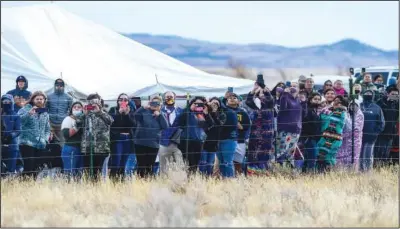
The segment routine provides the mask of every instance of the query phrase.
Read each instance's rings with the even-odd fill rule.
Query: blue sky
[[[115,1],[103,2],[80,2],[55,1],[54,3],[75,14],[106,26],[117,31],[127,33],[146,33],[168,35],[174,35],[215,42],[223,42],[243,44],[250,43],[266,43],[294,47],[332,43],[345,38],[354,38],[382,49],[389,50],[399,49],[399,2],[376,2],[348,1],[332,2],[328,1],[314,2],[194,2],[122,2]],[[2,1],[0,6],[5,7],[49,3],[44,1],[38,1],[26,2],[22,1],[6,2]]]

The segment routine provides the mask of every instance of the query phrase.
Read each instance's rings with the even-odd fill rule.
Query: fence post
[[[351,119],[352,117],[352,131],[351,135],[352,149],[352,158],[351,163],[354,164],[355,151],[354,142],[354,138],[355,120],[355,112],[354,114],[355,106],[355,97],[353,91],[353,79],[351,75],[350,77],[349,82],[350,92],[349,90],[350,94],[351,107],[350,107],[353,113]]]
[[[188,160],[188,144],[189,146],[188,138],[188,134],[189,116],[190,109],[189,104],[190,95],[191,94],[187,93],[186,100],[187,103],[186,104],[187,109],[186,110],[186,131],[185,131],[187,136],[186,137],[187,139],[185,139],[185,148],[186,160]]]

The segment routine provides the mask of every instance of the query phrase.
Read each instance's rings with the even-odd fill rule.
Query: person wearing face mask
[[[26,89],[28,89],[28,81],[25,76],[21,75],[17,77],[16,82],[16,88],[7,92],[6,94],[11,94],[14,98],[14,111],[17,112],[23,107],[25,106],[25,105],[32,95],[32,93]]]
[[[336,158],[336,166],[341,169],[350,169],[357,172],[362,143],[362,139],[364,122],[364,116],[357,102],[351,102],[348,107],[348,111],[346,114],[342,137],[342,144],[337,153]],[[354,166],[352,166],[352,157],[353,143],[352,139],[354,135]],[[352,123],[354,117],[354,131],[352,128]]]
[[[110,129],[111,147],[111,154],[110,163],[111,167],[110,172],[110,176],[115,179],[116,178],[120,179],[125,177],[126,166],[129,157],[136,158],[134,153],[133,138],[133,129],[135,125],[134,118],[134,112],[133,103],[129,101],[129,96],[125,93],[121,93],[117,99],[117,104],[114,109],[110,109],[109,114],[115,120],[112,124]]]
[[[137,160],[138,167],[137,170],[138,175],[143,178],[147,176],[152,175],[153,167],[157,157],[159,151],[160,145],[161,132],[169,127],[168,122],[165,116],[161,111],[161,106],[162,98],[159,96],[152,96],[147,106],[139,108],[134,115],[137,127],[134,140],[135,144],[135,149]]]
[[[206,105],[207,101],[205,97],[200,96],[196,96],[189,102],[189,106],[183,110],[183,114],[176,119],[173,125],[178,127],[182,130],[180,143],[178,147],[181,151],[183,155],[184,160],[188,163],[189,169],[189,173],[194,173],[197,171],[198,167],[201,157],[201,152],[203,152],[205,142],[207,138],[206,131],[214,125],[214,121],[209,113],[208,108]]]
[[[363,100],[362,99],[362,94],[361,96],[362,88],[360,84],[354,84],[353,88],[354,94],[355,96],[356,94],[356,98],[353,100],[358,104],[358,108],[359,107]]]
[[[62,147],[64,143],[64,136],[61,130],[61,125],[64,119],[68,116],[72,103],[72,97],[65,92],[65,82],[61,79],[56,79],[54,86],[54,92],[47,95],[48,100],[47,105],[49,111],[51,128],[53,137],[55,137]]]
[[[327,89],[324,93],[324,98],[326,101],[327,106],[329,106],[329,107],[333,105],[333,102],[336,97],[336,94],[334,89]]]
[[[316,166],[316,161],[318,152],[317,143],[321,136],[321,122],[318,110],[322,97],[319,93],[313,93],[308,97],[307,106],[307,114],[303,117],[301,135],[301,141],[304,146],[303,154],[305,162],[303,166],[303,172],[313,172]]]
[[[363,93],[367,90],[377,91],[377,88],[372,81],[372,77],[371,74],[367,73],[364,73],[363,78],[363,82],[361,83],[362,89],[362,93]]]
[[[248,148],[248,166],[247,171],[248,175],[267,175],[267,170],[271,169],[270,164],[274,157],[275,150],[274,145],[274,111],[275,101],[269,89],[265,86],[263,78],[260,77],[254,85],[253,90],[248,94],[246,103],[250,108],[254,110],[250,118],[252,125],[250,129],[250,134]]]
[[[379,100],[376,104],[382,109],[385,121],[385,126],[383,132],[379,136],[375,145],[374,153],[374,157],[378,165],[381,164],[388,164],[390,156],[390,151],[393,144],[392,144],[395,138],[398,137],[396,129],[396,125],[398,121],[399,113],[399,90],[395,87],[393,87],[388,90],[388,95]]]
[[[1,134],[2,160],[5,164],[7,169],[7,172],[11,173],[15,173],[17,168],[16,167],[17,161],[19,156],[18,137],[21,132],[21,119],[14,110],[14,101],[13,96],[9,94],[6,94],[1,97],[1,123],[3,127]]]
[[[331,80],[326,80],[328,81],[325,81],[322,89],[318,90],[318,93],[322,95],[324,94],[327,89],[333,89],[333,84]]]
[[[321,129],[322,135],[320,139],[317,144],[318,149],[317,162],[317,169],[322,172],[331,169],[335,166],[336,162],[336,156],[338,151],[342,144],[342,140],[343,128],[344,128],[347,109],[347,101],[344,97],[339,95],[334,100],[332,106],[327,107],[322,111],[320,115],[321,121]]]
[[[114,120],[108,113],[103,110],[101,97],[97,93],[88,95],[87,99],[88,103],[83,109],[85,116],[83,127],[81,146],[81,150],[84,155],[84,168],[90,168],[89,172],[93,171],[91,178],[95,181],[99,180],[101,173],[103,178],[107,177],[108,165],[111,151],[110,146],[110,128]]]
[[[50,138],[50,128],[49,115],[45,106],[47,98],[45,94],[41,91],[37,91],[32,94],[30,99],[26,105],[18,111],[21,121],[21,132],[19,138],[19,149],[24,162],[24,174],[28,176],[36,176],[37,169],[45,164],[50,158],[44,158],[46,146],[49,142]]]
[[[307,104],[302,105],[298,95],[299,91],[298,87],[291,86],[290,88],[286,88],[281,97],[280,104],[280,110],[278,114],[278,141],[277,160],[281,165],[285,162],[290,162],[293,167],[294,165],[293,156],[292,152],[294,152],[300,136],[302,125],[302,117],[306,116],[307,110]]]
[[[176,167],[181,168],[183,167],[183,158],[182,153],[178,146],[180,142],[180,136],[181,132],[179,128],[173,125],[176,119],[183,114],[183,110],[175,105],[176,95],[173,91],[168,91],[163,94],[164,104],[161,109],[161,114],[165,116],[168,123],[168,128],[162,130],[161,134],[160,147],[158,153],[159,157],[160,169],[160,174],[166,175],[170,166],[175,163]]]
[[[63,164],[63,170],[64,174],[66,174],[68,179],[73,177],[77,178],[82,175],[83,169],[84,160],[83,155],[81,152],[81,145],[80,145],[82,138],[84,117],[83,108],[83,104],[80,102],[74,102],[71,107],[69,111],[69,116],[65,117],[61,125],[61,130],[64,136],[65,143],[62,149],[61,156]]]
[[[372,169],[374,157],[374,146],[377,139],[380,133],[384,130],[385,126],[385,122],[384,115],[381,108],[373,102],[374,98],[374,92],[371,90],[366,90],[363,94],[363,103],[361,103],[360,107],[364,115],[364,120],[363,135],[361,152],[360,159],[360,171],[368,171]]]

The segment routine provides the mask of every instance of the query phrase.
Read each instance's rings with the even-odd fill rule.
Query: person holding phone
[[[204,148],[204,144],[207,138],[206,131],[215,124],[209,112],[206,105],[207,101],[205,97],[200,96],[196,96],[189,102],[189,106],[184,109],[183,113],[180,117],[176,119],[173,125],[178,127],[183,130],[181,134],[181,138],[179,148],[183,154],[183,158],[188,162],[189,168],[189,173],[194,173],[197,171],[198,167],[201,157],[201,153]]]
[[[252,91],[247,96],[246,104],[254,111],[251,116],[252,126],[251,126],[248,150],[248,163],[247,173],[250,175],[266,175],[268,170],[270,169],[270,163],[273,157],[275,151],[273,142],[274,140],[274,113],[275,101],[269,89],[265,86],[263,77],[261,75],[257,80]]]
[[[143,178],[152,174],[152,166],[154,165],[160,145],[161,131],[168,128],[168,123],[165,115],[161,113],[161,106],[162,98],[159,96],[153,96],[150,100],[147,106],[139,108],[134,115],[136,124],[136,130],[134,142],[135,142],[135,151],[137,159],[137,171],[139,176]]]
[[[81,146],[82,153],[84,154],[84,167],[90,169],[91,167],[91,162],[93,162],[93,177],[90,177],[95,181],[99,180],[101,172],[103,174],[103,178],[105,178],[106,174],[104,171],[108,171],[108,167],[111,149],[110,148],[110,129],[112,124],[115,120],[109,114],[102,109],[102,101],[101,96],[97,94],[91,94],[87,97],[88,105],[84,105],[85,120],[84,118],[83,132]]]
[[[26,89],[28,89],[28,81],[26,77],[22,75],[21,75],[17,77],[16,81],[16,85],[15,89],[9,91],[5,94],[11,94],[14,98],[14,108],[15,112],[17,112],[23,107],[24,107],[29,100],[32,95],[32,93]]]
[[[42,91],[37,91],[32,94],[30,99],[26,105],[18,111],[21,121],[21,133],[19,137],[20,144],[19,148],[24,164],[24,175],[36,177],[38,168],[43,166],[43,164],[47,162],[48,158],[43,158],[46,147],[50,140],[50,126],[49,115],[45,107],[47,99],[46,95]]]
[[[133,129],[135,125],[134,118],[134,111],[131,107],[128,95],[125,93],[121,93],[117,99],[117,105],[114,109],[109,111],[109,115],[110,114],[114,120],[111,126],[110,132],[111,142],[111,159],[110,163],[111,165],[110,176],[114,178],[124,178],[125,176],[126,166],[129,157],[136,159],[136,155],[134,154],[133,133],[134,135]]]

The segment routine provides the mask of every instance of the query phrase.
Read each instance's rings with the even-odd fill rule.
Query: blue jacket
[[[3,111],[1,115],[1,121],[5,128],[1,133],[2,139],[6,138],[9,140],[9,149],[14,151],[18,151],[19,148],[18,143],[18,136],[20,135],[21,129],[21,120],[20,118],[14,110],[14,100],[12,95],[7,94],[2,96],[1,100],[6,99],[7,99],[11,100],[12,104],[11,105],[11,110],[7,112]],[[3,139],[1,144],[5,144],[3,141]]]
[[[49,139],[50,135],[50,125],[49,116],[48,112],[40,114],[36,113],[34,115],[30,115],[29,112],[32,108],[32,104],[28,104],[19,110],[18,114],[21,119],[21,133],[19,139],[20,144],[27,145],[39,149],[45,149]]]
[[[190,140],[203,142],[207,139],[206,130],[207,130],[213,126],[214,122],[210,114],[205,116],[205,121],[199,121],[196,117],[194,112],[190,111],[186,108],[179,117],[179,118],[175,119],[173,126],[177,126],[183,130],[181,134],[181,139],[186,140]]]
[[[396,125],[398,121],[399,115],[399,104],[398,100],[393,101],[389,100],[385,97],[378,101],[377,104],[382,110],[384,115],[385,123],[385,127],[383,132],[382,133],[384,136],[390,139],[394,138],[397,134],[396,129]]]
[[[249,130],[251,126],[251,122],[250,117],[247,112],[247,111],[242,108],[238,107],[239,108],[234,108],[228,107],[228,109],[230,109],[235,112],[235,113],[237,117],[237,123],[239,123],[243,126],[243,130],[236,129],[232,131],[232,136],[236,135],[237,137],[238,143],[244,143],[247,138],[248,140],[249,134]],[[236,132],[236,134],[234,133],[233,132]],[[227,127],[225,128],[230,128],[228,127]]]
[[[61,92],[57,92],[54,88],[54,92],[48,95],[47,98],[47,106],[49,111],[50,121],[52,124],[61,125],[61,124],[65,117],[67,117],[71,106],[72,106],[73,100],[72,102],[72,97],[63,91]]]
[[[27,101],[29,100],[32,94],[31,92],[27,90],[28,88],[28,81],[25,77],[21,75],[22,76],[17,77],[16,82],[16,88],[7,92],[6,94],[11,94],[14,98],[17,97],[22,97]],[[18,80],[22,80],[21,79],[25,80],[25,85],[23,89],[19,89],[17,82]],[[22,107],[17,106],[14,102],[14,108],[15,112],[18,112]]]
[[[134,139],[135,144],[155,148],[159,148],[160,139],[161,135],[161,130],[168,128],[168,123],[164,115],[160,114],[158,117],[154,117],[152,112],[148,109],[141,107],[136,111],[134,115],[136,124],[137,124],[135,136],[135,141]]]
[[[380,133],[384,130],[385,124],[384,114],[383,114],[382,110],[377,104],[363,101],[365,102],[360,104],[361,111],[363,112],[364,116],[363,138],[363,142],[366,142],[371,143],[375,141]]]
[[[164,146],[169,146],[171,142],[170,141],[171,138],[175,132],[179,129],[177,126],[173,126],[173,125],[175,122],[169,123],[171,121],[169,120],[168,119],[168,114],[167,109],[164,105],[161,109],[161,113],[166,117],[166,119],[169,124],[169,127],[163,130],[162,129],[160,144]],[[183,113],[183,109],[176,107],[174,111],[176,115],[175,120],[179,118]]]

